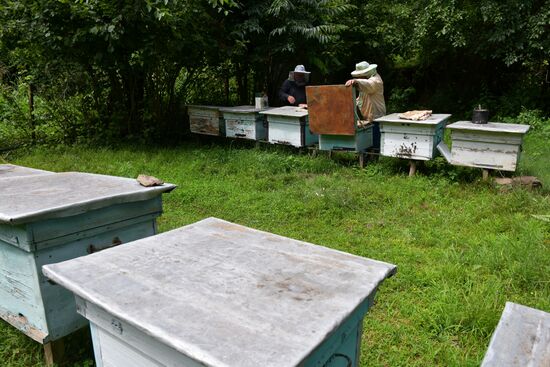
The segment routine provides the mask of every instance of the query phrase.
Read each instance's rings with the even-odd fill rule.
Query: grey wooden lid
[[[176,185],[168,184],[161,186],[146,188],[141,186],[135,179],[75,172],[60,173],[7,178],[0,180],[0,223],[20,224],[45,219],[70,216],[112,205],[149,199],[174,189]]]
[[[271,115],[283,116],[296,117],[300,118],[303,117],[308,116],[308,110],[306,109],[293,106],[282,106],[284,107],[274,108],[260,112],[260,114]]]
[[[496,132],[522,134],[527,133],[531,126],[527,125],[504,123],[490,122],[486,124],[475,124],[469,121],[459,121],[454,123],[447,126],[447,128],[457,130],[469,130],[473,131]]]
[[[226,107],[221,107],[220,110],[221,112],[242,113],[255,113],[266,110],[268,108],[264,109],[258,109],[254,107],[256,106],[250,105],[242,105],[244,106]]]
[[[223,108],[222,106],[218,106],[202,105],[188,105],[186,106],[190,109],[199,109],[216,110],[216,111],[221,109],[219,108]]]
[[[20,166],[9,164],[0,164],[0,179],[12,177],[27,176],[41,174],[52,174],[53,172],[37,169]],[[1,190],[1,185],[0,188]]]
[[[453,115],[449,114],[433,114],[425,120],[418,121],[403,119],[399,118],[399,113],[394,113],[389,115],[387,115],[376,119],[373,121],[380,122],[402,123],[406,123],[422,125],[436,125],[448,119]]]
[[[364,258],[234,224],[215,218],[208,219],[168,232],[129,243],[91,255],[43,267],[44,274],[57,283],[153,337],[206,366],[259,367],[281,367],[298,365],[370,295],[384,279],[397,271],[394,265]]]
[[[504,366],[509,367],[546,367],[550,366],[550,313],[545,312],[510,302],[507,302],[501,318],[493,335],[488,349],[481,365],[483,367],[500,367]]]

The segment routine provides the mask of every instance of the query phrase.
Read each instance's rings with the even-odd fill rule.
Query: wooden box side
[[[312,132],[317,134],[332,135],[354,135],[356,131],[356,127],[355,110],[356,106],[355,101],[355,93],[353,88],[342,85],[328,85],[326,86],[307,86],[306,91],[308,106],[310,127]]]

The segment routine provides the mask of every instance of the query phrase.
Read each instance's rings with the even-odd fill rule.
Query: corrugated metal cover
[[[306,92],[308,105],[310,129],[313,133],[329,135],[355,135],[356,128],[355,113],[356,103],[354,97],[354,88],[342,85],[329,85],[325,86],[306,86]]]
[[[7,178],[1,180],[0,201],[0,223],[8,223],[17,224],[46,219],[73,215],[116,204],[150,199],[161,194],[172,190],[177,186],[170,184],[147,188],[141,186],[135,179],[75,172],[60,173]]]
[[[182,228],[137,241],[85,257],[43,267],[44,274],[59,284],[92,303],[97,305],[163,343],[207,366],[261,367],[281,367],[298,365],[363,302],[373,293],[381,282],[396,271],[396,266],[245,227],[214,218],[210,218]]]

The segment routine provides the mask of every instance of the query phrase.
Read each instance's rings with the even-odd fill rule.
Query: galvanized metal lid
[[[12,177],[27,176],[41,174],[52,174],[53,172],[37,169],[20,166],[9,164],[0,164],[0,179]]]
[[[413,120],[402,119],[399,117],[399,113],[395,113],[378,118],[373,121],[378,122],[402,123],[404,123],[415,125],[437,125],[443,121],[450,119],[451,114],[433,114],[425,120],[421,120],[417,121]]]
[[[298,117],[299,118],[303,117],[308,116],[308,110],[306,109],[293,106],[283,106],[283,107],[268,109],[270,110],[261,111],[260,114],[280,116]]]
[[[75,172],[62,173],[5,178],[0,181],[0,223],[20,224],[45,219],[70,216],[116,204],[145,200],[173,190],[176,186],[171,184],[147,188],[141,186],[135,179]]]
[[[383,280],[397,271],[394,265],[356,256],[319,246],[252,229],[214,218],[210,218],[182,228],[126,244],[88,256],[42,267],[44,274],[57,283],[163,343],[206,366],[263,367],[297,366],[362,303],[372,294]]]
[[[488,349],[481,365],[483,367],[500,367],[504,366],[511,367],[546,367],[550,366],[550,313],[545,312],[510,302],[507,302],[501,318],[493,335]]]
[[[469,121],[460,121],[453,123],[446,127],[452,130],[469,130],[474,131],[493,132],[497,132],[519,134],[525,134],[529,131],[530,127],[529,125],[515,124],[505,123],[489,122],[486,124],[475,124]]]

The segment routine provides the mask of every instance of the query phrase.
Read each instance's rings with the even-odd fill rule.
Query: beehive
[[[438,153],[437,146],[443,138],[445,126],[451,115],[449,114],[434,114],[425,120],[413,121],[399,118],[399,113],[394,113],[374,120],[379,123],[381,135],[380,150],[380,154],[384,156],[402,158],[414,160],[432,160]]]
[[[306,109],[290,106],[275,108],[260,112],[260,114],[266,114],[268,126],[268,140],[270,143],[277,144],[291,145],[297,147],[304,147],[309,146],[318,142],[318,136],[312,133],[310,130],[308,118],[308,112]]]
[[[42,265],[66,260],[96,252],[102,249],[156,234],[156,218],[162,213],[161,194],[175,187],[169,184],[160,187],[146,188],[140,186],[135,180],[117,177],[78,173],[54,173],[1,178],[0,205],[0,317],[39,343],[47,343],[61,338],[86,324],[86,320],[77,314],[72,294],[45,278],[40,271]]]
[[[205,366],[219,367],[358,366],[363,319],[381,282],[396,271],[395,266],[245,227],[214,218],[209,218],[191,225],[96,254],[62,263],[45,266],[42,271],[51,279],[75,293],[79,312],[90,321],[97,365],[118,367],[135,366]]]

